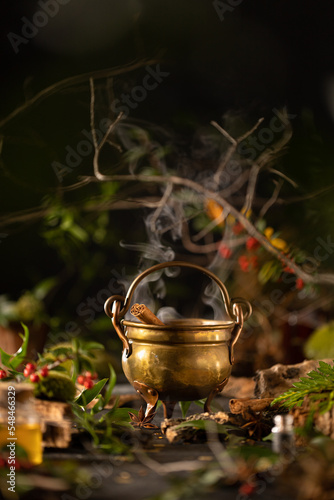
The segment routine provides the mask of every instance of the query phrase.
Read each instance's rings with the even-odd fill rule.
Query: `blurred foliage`
[[[324,359],[329,358],[334,359],[334,320],[328,323],[314,330],[314,331],[308,339],[304,345],[304,351],[307,358],[314,359]]]

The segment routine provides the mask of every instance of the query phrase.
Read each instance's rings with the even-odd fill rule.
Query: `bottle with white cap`
[[[273,437],[272,448],[275,453],[282,455],[287,458],[293,458],[295,453],[294,435],[293,420],[293,416],[289,414],[282,414],[274,416],[274,421],[275,425],[272,429]]]

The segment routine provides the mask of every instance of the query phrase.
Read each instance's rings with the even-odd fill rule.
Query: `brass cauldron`
[[[123,344],[122,365],[126,377],[147,403],[146,416],[153,415],[158,398],[163,402],[165,417],[171,417],[176,401],[188,401],[206,398],[205,411],[210,411],[210,403],[214,396],[223,389],[229,378],[233,362],[233,349],[240,335],[244,321],[251,315],[251,306],[249,302],[241,298],[230,299],[225,286],[211,271],[191,263],[180,261],[172,261],[153,266],[142,273],[133,281],[125,297],[117,295],[109,297],[105,304],[105,312],[112,319],[112,323]],[[224,321],[193,319],[173,320],[164,326],[150,325],[122,319],[129,308],[134,291],[140,281],[150,274],[163,268],[179,266],[193,268],[205,274],[218,284],[226,310],[230,320]]]

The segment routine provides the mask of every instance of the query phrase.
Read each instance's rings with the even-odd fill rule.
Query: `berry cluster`
[[[29,377],[30,381],[34,383],[38,383],[39,382],[41,378],[45,378],[47,377],[49,373],[49,369],[46,365],[37,370],[36,364],[28,362],[25,366],[23,373],[23,375],[27,378]]]
[[[97,373],[93,373],[89,371],[86,371],[84,375],[82,374],[77,377],[77,380],[78,384],[82,385],[87,389],[89,389],[93,387],[94,385],[94,379],[95,381],[98,377]]]
[[[241,270],[245,272],[251,271],[249,270],[251,269],[257,269],[258,265],[258,259],[256,255],[249,256],[249,257],[245,255],[241,255],[238,260],[239,265]]]

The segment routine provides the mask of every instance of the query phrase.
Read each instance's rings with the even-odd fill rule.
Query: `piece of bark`
[[[196,420],[202,420],[213,421],[219,424],[223,424],[229,421],[229,415],[224,412],[220,411],[216,413],[208,413],[208,412],[192,415],[184,419],[165,419],[161,424],[161,432],[166,435],[166,437],[170,443],[188,442],[197,443],[201,443],[206,441],[206,432],[205,430],[192,427],[178,427],[181,423]]]
[[[319,360],[305,360],[304,362],[293,365],[289,365],[277,364],[268,369],[258,371],[254,378],[255,384],[254,394],[256,398],[274,398],[280,395],[290,388],[295,382],[299,381],[301,377],[306,377],[307,373],[319,367]],[[329,359],[325,359],[324,362],[331,364],[333,364],[333,361]]]
[[[73,416],[70,404],[61,402],[42,400],[35,398],[34,403],[35,409],[40,418],[43,447],[62,448],[67,448],[71,442],[72,430],[72,420]]]
[[[231,376],[223,391],[220,394],[225,397],[230,398],[250,398],[254,397],[255,382],[253,378],[245,377],[235,377]]]
[[[315,429],[319,431],[330,438],[334,439],[334,407],[328,411],[322,414],[316,411],[313,416],[313,422]],[[304,427],[310,415],[312,407],[309,397],[305,397],[305,398],[301,407],[291,409],[290,412],[294,419],[294,423],[295,427]]]
[[[328,411],[321,415],[316,415],[315,418],[315,428],[322,433],[332,439],[334,439],[334,407],[329,411]]]
[[[241,399],[231,399],[229,402],[230,409],[233,414],[242,414],[246,412],[258,412],[263,411],[270,408],[271,403],[273,400],[273,398],[256,399],[245,398]]]

